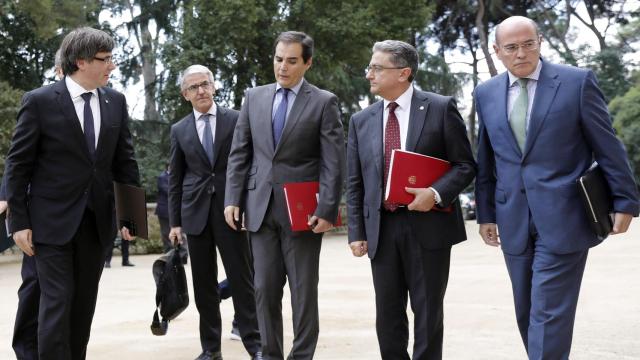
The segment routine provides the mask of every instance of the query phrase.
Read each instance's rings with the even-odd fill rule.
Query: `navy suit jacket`
[[[479,118],[478,171],[476,183],[476,198],[478,223],[497,223],[503,251],[508,254],[520,254],[525,251],[530,234],[530,218],[538,231],[540,244],[556,254],[570,253],[583,250],[596,245],[600,242],[590,227],[577,190],[576,179],[588,169],[594,160],[599,163],[612,190],[614,202],[614,211],[638,215],[639,207],[637,188],[633,178],[624,148],[615,135],[604,98],[591,71],[568,66],[556,65],[543,61],[532,107],[524,151],[520,151],[508,121],[507,108],[508,76],[506,72],[487,81],[475,89],[476,110]]]
[[[169,177],[169,172],[165,170],[158,176],[157,181],[157,190],[156,208],[155,213],[158,217],[169,218],[168,207],[168,199]]]
[[[443,206],[453,205],[454,211],[449,213],[434,211],[425,212],[413,211],[409,212],[411,227],[415,237],[425,249],[441,249],[466,239],[466,232],[457,195],[473,180],[475,173],[475,163],[462,119],[452,98],[415,89],[411,102],[410,117],[405,150],[444,159],[451,163],[453,168],[431,186],[440,194]],[[383,198],[384,145],[383,140],[383,101],[379,101],[352,116],[350,121],[347,150],[347,192],[348,234],[349,242],[367,240],[368,254],[371,259],[375,257],[379,237],[381,210]]]
[[[193,112],[172,126],[171,131],[170,171],[169,180],[169,219],[172,227],[181,226],[183,231],[187,234],[200,234],[207,223],[212,199],[215,191],[215,204],[222,213],[223,210],[227,163],[234,130],[239,113],[235,110],[217,106],[215,128],[214,151],[214,166],[210,164],[205,151],[198,136]]]
[[[7,157],[6,188],[10,211],[9,224],[12,232],[31,228],[33,243],[60,245],[68,243],[77,230],[89,200],[93,205],[100,242],[105,245],[112,242],[116,233],[116,222],[113,193],[113,181],[139,185],[139,173],[133,150],[131,135],[127,125],[128,113],[124,95],[108,87],[98,88],[98,92],[101,120],[101,126],[94,159],[90,154],[71,98],[64,80],[29,92],[24,96],[11,146]]]

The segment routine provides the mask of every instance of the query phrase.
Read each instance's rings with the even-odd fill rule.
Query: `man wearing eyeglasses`
[[[376,299],[376,329],[382,360],[410,359],[407,351],[409,336],[408,321],[406,311],[408,298],[415,316],[413,359],[441,359],[443,340],[443,301],[447,285],[452,245],[467,239],[458,194],[472,181],[475,174],[475,163],[464,125],[453,98],[419,90],[413,86],[419,62],[418,51],[411,45],[395,39],[375,43],[366,76],[370,83],[370,91],[383,99],[357,113],[350,119],[347,152],[347,185],[348,241],[354,256],[360,257],[366,255],[370,258]],[[448,160],[452,168],[428,188],[405,188],[415,198],[407,207],[384,201],[391,155],[394,148]]]
[[[10,210],[9,225],[16,243],[27,256],[34,256],[40,293],[37,338],[38,359],[85,359],[97,297],[98,286],[106,253],[116,234],[116,222],[113,205],[113,181],[139,185],[139,175],[127,122],[128,114],[124,95],[106,87],[111,72],[115,67],[110,56],[116,41],[102,31],[90,28],[79,28],[69,33],[63,40],[60,51],[62,70],[66,76],[60,81],[25,94],[7,159],[7,196]],[[21,351],[35,349],[29,342],[15,349],[21,359]],[[121,228],[123,240],[133,239],[127,228]]]
[[[193,111],[171,127],[171,141],[169,187],[169,215],[171,228],[169,236],[174,243],[182,241],[182,232],[188,236],[195,301],[200,317],[200,339],[202,351],[197,360],[221,360],[221,330],[220,299],[217,287],[217,261],[216,248],[218,249],[232,290],[234,307],[243,344],[253,359],[262,359],[260,338],[257,321],[249,245],[246,235],[238,229],[232,229],[226,224],[223,212],[227,163],[238,112],[218,105],[213,100],[215,89],[213,75],[209,69],[201,65],[191,65],[183,73],[180,80],[182,95],[193,106]]]
[[[245,225],[249,232],[254,260],[256,296],[259,323],[265,359],[275,360],[284,358],[283,349],[282,300],[284,284],[288,280],[290,286],[294,339],[288,359],[313,359],[319,333],[318,291],[319,273],[319,260],[323,233],[331,228],[337,216],[344,170],[344,138],[336,96],[307,82],[303,76],[312,65],[313,39],[305,33],[289,31],[280,34],[275,42],[273,63],[276,83],[260,86],[247,91],[234,135],[227,174],[227,183],[225,216],[229,226],[236,227],[241,218],[241,206],[246,198]],[[283,188],[284,183],[319,181],[318,206],[308,222],[309,231],[291,231]]]
[[[476,182],[477,217],[482,238],[490,246],[501,246],[512,285],[517,322],[524,345],[530,359],[568,359],[570,351],[573,327],[580,287],[589,249],[603,241],[592,232],[579,196],[576,181],[591,165],[594,159],[598,162],[611,189],[613,201],[613,234],[624,233],[639,209],[638,195],[625,150],[615,135],[605,100],[591,71],[568,66],[553,64],[540,58],[541,36],[535,23],[528,18],[516,16],[506,19],[496,27],[494,50],[508,71],[479,85],[475,91],[476,109],[479,117],[478,174]]]

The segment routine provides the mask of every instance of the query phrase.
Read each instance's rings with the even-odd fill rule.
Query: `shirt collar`
[[[302,78],[296,85],[289,89],[294,93],[297,96],[302,85],[304,81],[304,78]],[[278,83],[276,82],[276,93],[282,86]]]
[[[211,107],[206,113],[215,118],[217,109],[216,107],[216,103],[214,101]],[[195,120],[200,120],[200,118],[204,113],[198,112],[195,108],[193,109]]]
[[[542,64],[542,59],[540,59],[536,68],[532,73],[525,77],[526,78],[530,80],[533,80],[538,81],[541,70]],[[513,86],[515,83],[519,78],[514,75],[510,72],[508,70],[509,82],[509,87]]]
[[[396,102],[401,110],[408,110],[410,107],[411,101],[413,94],[414,90],[412,85],[410,85],[404,93],[397,98],[394,102]],[[384,104],[384,108],[385,110],[392,101],[390,101],[385,99],[383,100]]]
[[[69,76],[65,76],[65,83],[68,90],[72,99],[75,99],[85,93],[90,92],[94,95],[98,97],[97,90],[98,89],[88,90],[84,89],[82,86],[75,81]]]

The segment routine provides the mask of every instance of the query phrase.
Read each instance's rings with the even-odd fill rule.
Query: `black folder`
[[[601,239],[605,239],[613,229],[612,220],[610,214],[613,209],[613,205],[611,193],[609,186],[600,167],[595,164],[581,176],[577,181],[578,189],[583,202],[587,217],[594,232]]]
[[[8,233],[8,228],[6,218],[7,211],[3,211],[0,215],[0,253],[14,245],[12,238]]]
[[[143,238],[148,239],[147,211],[146,206],[146,197],[144,188],[131,185],[114,182],[114,187],[116,214],[118,221],[118,230],[124,226],[128,228],[131,235]]]

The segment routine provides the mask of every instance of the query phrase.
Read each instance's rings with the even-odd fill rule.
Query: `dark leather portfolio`
[[[612,211],[613,205],[610,188],[599,165],[595,164],[577,180],[578,189],[581,197],[591,226],[596,235],[601,239],[606,238],[612,230],[613,226],[610,214]]]
[[[131,235],[143,238],[148,239],[147,213],[146,206],[146,197],[144,188],[131,185],[114,182],[114,188],[115,202],[118,230],[124,226],[128,228]]]

